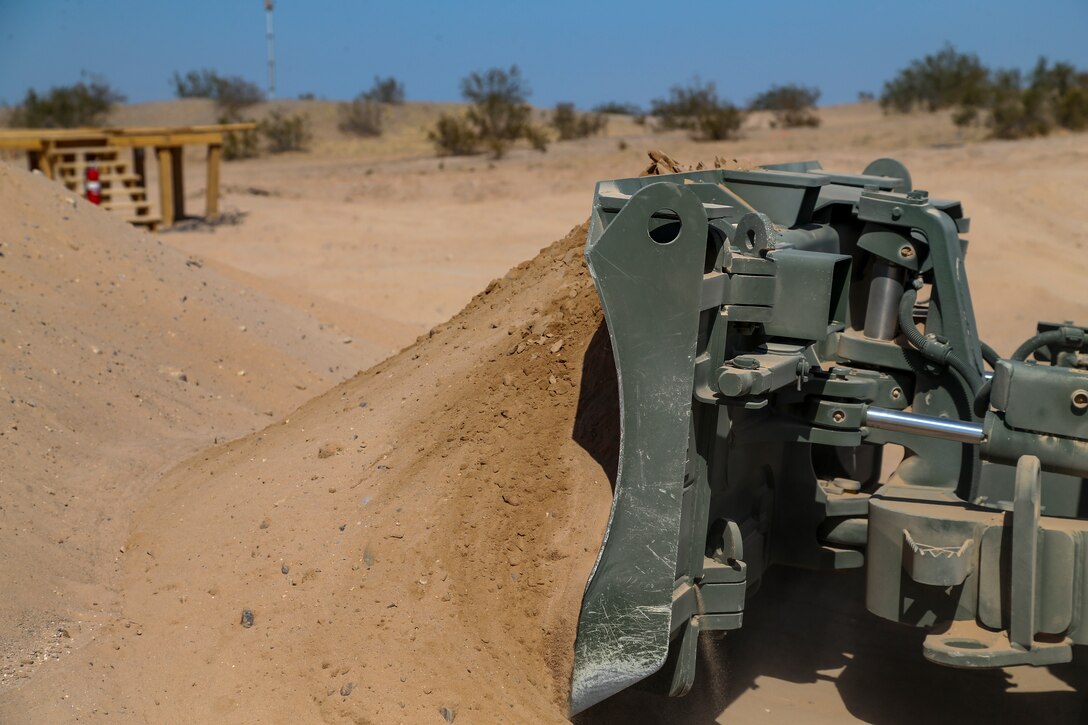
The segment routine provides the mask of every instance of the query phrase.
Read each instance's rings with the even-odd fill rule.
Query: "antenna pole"
[[[269,98],[275,97],[275,70],[274,47],[273,24],[273,0],[265,0],[264,4],[266,12],[266,29],[267,51],[268,75],[268,90]]]

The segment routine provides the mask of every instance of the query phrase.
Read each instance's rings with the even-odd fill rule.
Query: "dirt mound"
[[[113,617],[119,606],[117,549],[127,534],[133,500],[138,500],[156,472],[216,442],[252,431],[343,377],[344,344],[315,320],[224,278],[198,258],[188,257],[42,178],[0,163],[0,349],[0,402],[5,408],[0,425],[0,517],[0,592],[0,688],[21,680],[45,660],[70,648],[78,637]]]
[[[39,680],[18,693],[40,719],[70,719],[69,702],[102,703],[97,715],[139,714],[160,721],[230,721],[442,722],[442,707],[466,722],[564,722],[571,653],[580,598],[609,513],[617,431],[615,378],[597,298],[581,257],[586,231],[584,225],[491,285],[459,314],[399,354],[321,396],[262,432],[207,452],[170,472],[140,512],[124,552],[124,620],[103,630],[50,678],[49,691],[72,694],[68,702],[38,695]],[[246,609],[252,610],[252,627],[241,624]]]
[[[661,150],[651,150],[646,153],[650,159],[650,164],[638,175],[645,176],[662,175],[710,169],[750,170],[755,167],[746,161],[715,156],[711,162],[699,161],[695,164],[682,164]]]

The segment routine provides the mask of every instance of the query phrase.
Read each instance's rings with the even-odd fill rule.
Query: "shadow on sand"
[[[632,688],[585,712],[574,721],[580,725],[610,725],[614,723],[730,723],[730,705],[749,690],[760,688],[756,678],[767,677],[796,684],[832,681],[841,701],[841,721],[857,720],[878,725],[1000,723],[1040,722],[1048,725],[1088,723],[1088,653],[1077,647],[1074,663],[1049,668],[1050,673],[1076,691],[1036,692],[1016,689],[1008,670],[955,670],[932,664],[922,658],[923,631],[878,619],[864,608],[864,573],[860,570],[828,574],[775,567],[765,574],[759,593],[747,603],[744,627],[715,642],[704,634],[695,686],[687,697],[674,699]],[[835,704],[824,702],[817,707],[823,715]],[[800,691],[787,687],[782,693],[796,698]]]

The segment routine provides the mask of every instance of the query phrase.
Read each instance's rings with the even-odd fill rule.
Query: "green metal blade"
[[[572,712],[579,712],[657,671],[665,661],[669,645],[673,593],[681,519],[682,488],[686,469],[701,285],[708,221],[700,199],[681,185],[654,182],[635,193],[600,235],[594,235],[603,222],[599,213],[587,244],[586,258],[597,287],[611,337],[618,374],[621,415],[620,457],[612,511],[603,546],[585,592],[578,628],[572,686]]]

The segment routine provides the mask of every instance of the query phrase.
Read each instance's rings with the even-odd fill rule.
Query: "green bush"
[[[573,103],[560,102],[556,105],[551,116],[550,123],[556,130],[560,140],[568,140],[588,137],[602,133],[607,126],[608,120],[606,116],[601,113],[578,113]]]
[[[224,134],[222,152],[224,160],[233,160],[253,158],[259,155],[259,135],[256,129],[244,131],[231,131]],[[249,121],[249,119],[243,119],[236,111],[222,114],[217,121],[221,124],[229,124]]]
[[[710,82],[703,84],[696,80],[687,86],[675,85],[671,87],[667,98],[651,100],[651,113],[656,119],[660,129],[681,129],[693,131],[696,138],[707,140],[726,140],[736,136],[745,118],[745,113],[734,105],[719,98],[714,83]]]
[[[428,132],[428,137],[442,155],[471,155],[478,151],[480,144],[480,140],[473,125],[464,117],[444,113],[439,116],[435,128]]]
[[[496,159],[501,158],[512,143],[523,136],[530,123],[531,109],[526,100],[530,92],[516,65],[507,70],[493,68],[483,73],[475,72],[462,80],[461,89],[463,97],[472,104],[467,118],[475,127],[478,135]]]
[[[264,100],[264,93],[256,84],[238,76],[223,76],[210,69],[192,70],[183,76],[175,72],[170,82],[177,98],[206,98],[214,100],[220,108],[229,111],[236,111]]]
[[[1072,88],[1062,95],[1057,104],[1056,110],[1058,122],[1061,126],[1074,131],[1083,131],[1088,129],[1088,81],[1079,87]]]
[[[914,62],[886,85],[880,102],[886,110],[908,111],[918,107],[934,110],[953,108],[953,122],[960,126],[985,124],[994,138],[1009,139],[1046,135],[1057,127],[1077,131],[1088,130],[1088,74],[1067,63],[1051,64],[1042,57],[1026,77],[1016,69],[990,70],[981,65],[976,56],[957,53],[950,45],[939,53]]]
[[[1025,93],[1025,103],[1030,109],[1033,104],[1038,108],[1036,115],[1045,118],[1051,125],[1077,131],[1084,130],[1088,125],[1088,73],[1081,72],[1069,63],[1059,62],[1050,66],[1045,58],[1040,58],[1031,75],[1031,82]]]
[[[310,140],[309,124],[308,117],[304,114],[295,114],[287,115],[278,110],[272,110],[266,119],[261,120],[258,124],[257,130],[264,137],[269,151],[275,154],[291,151],[300,151],[305,149]]]
[[[815,127],[821,123],[815,107],[821,93],[818,88],[794,84],[774,86],[756,96],[749,105],[751,110],[771,111],[774,115],[773,126],[789,128],[806,126]]]
[[[624,103],[616,101],[611,101],[599,104],[592,109],[597,113],[622,115],[639,116],[643,115],[641,110],[638,105],[631,103]]]
[[[988,71],[981,63],[976,55],[959,53],[950,45],[946,45],[940,52],[914,61],[884,85],[880,100],[881,106],[887,111],[908,112],[917,108],[923,108],[931,112],[960,105],[975,106],[983,102],[988,90]]]
[[[124,101],[125,97],[113,88],[103,78],[93,76],[72,85],[54,87],[44,94],[39,94],[32,89],[28,90],[21,104],[15,107],[9,117],[9,125],[13,127],[40,128],[70,128],[101,125],[112,106]]]
[[[702,85],[696,80],[689,86],[674,85],[670,89],[668,97],[663,99],[652,99],[651,104],[651,114],[656,118],[658,126],[662,129],[676,129],[695,130],[699,116],[716,107],[719,103],[714,83]]]
[[[549,141],[551,140],[544,128],[534,125],[530,125],[525,128],[524,135],[525,139],[529,142],[531,148],[542,153],[547,151]]]
[[[1067,63],[1057,63],[1050,67],[1045,58],[1040,58],[1025,85],[1018,70],[995,72],[990,95],[988,124],[994,137],[1007,139],[1046,135],[1056,126],[1079,132],[1088,128],[1088,75]]]
[[[216,98],[220,76],[210,69],[188,71],[184,76],[175,71],[170,81],[176,98]]]
[[[403,84],[393,77],[382,78],[375,76],[373,84],[370,90],[366,91],[363,95],[366,99],[377,102],[395,105],[403,104],[405,100],[405,88]]]
[[[713,141],[734,139],[738,134],[739,130],[745,119],[745,113],[740,109],[727,103],[703,111],[698,117],[696,128],[697,138]]]
[[[515,64],[508,69],[492,68],[483,72],[473,72],[461,81],[461,93],[470,106],[464,119],[444,114],[440,117],[437,127],[428,134],[440,154],[461,154],[472,153],[481,146],[489,150],[494,159],[501,158],[513,143],[524,138],[537,150],[546,150],[547,136],[531,123],[531,108],[526,100],[530,92],[518,68]]]
[[[362,93],[352,101],[339,104],[339,128],[342,132],[362,136],[380,136],[382,132],[382,123],[383,109],[379,102],[370,97],[369,93]]]

